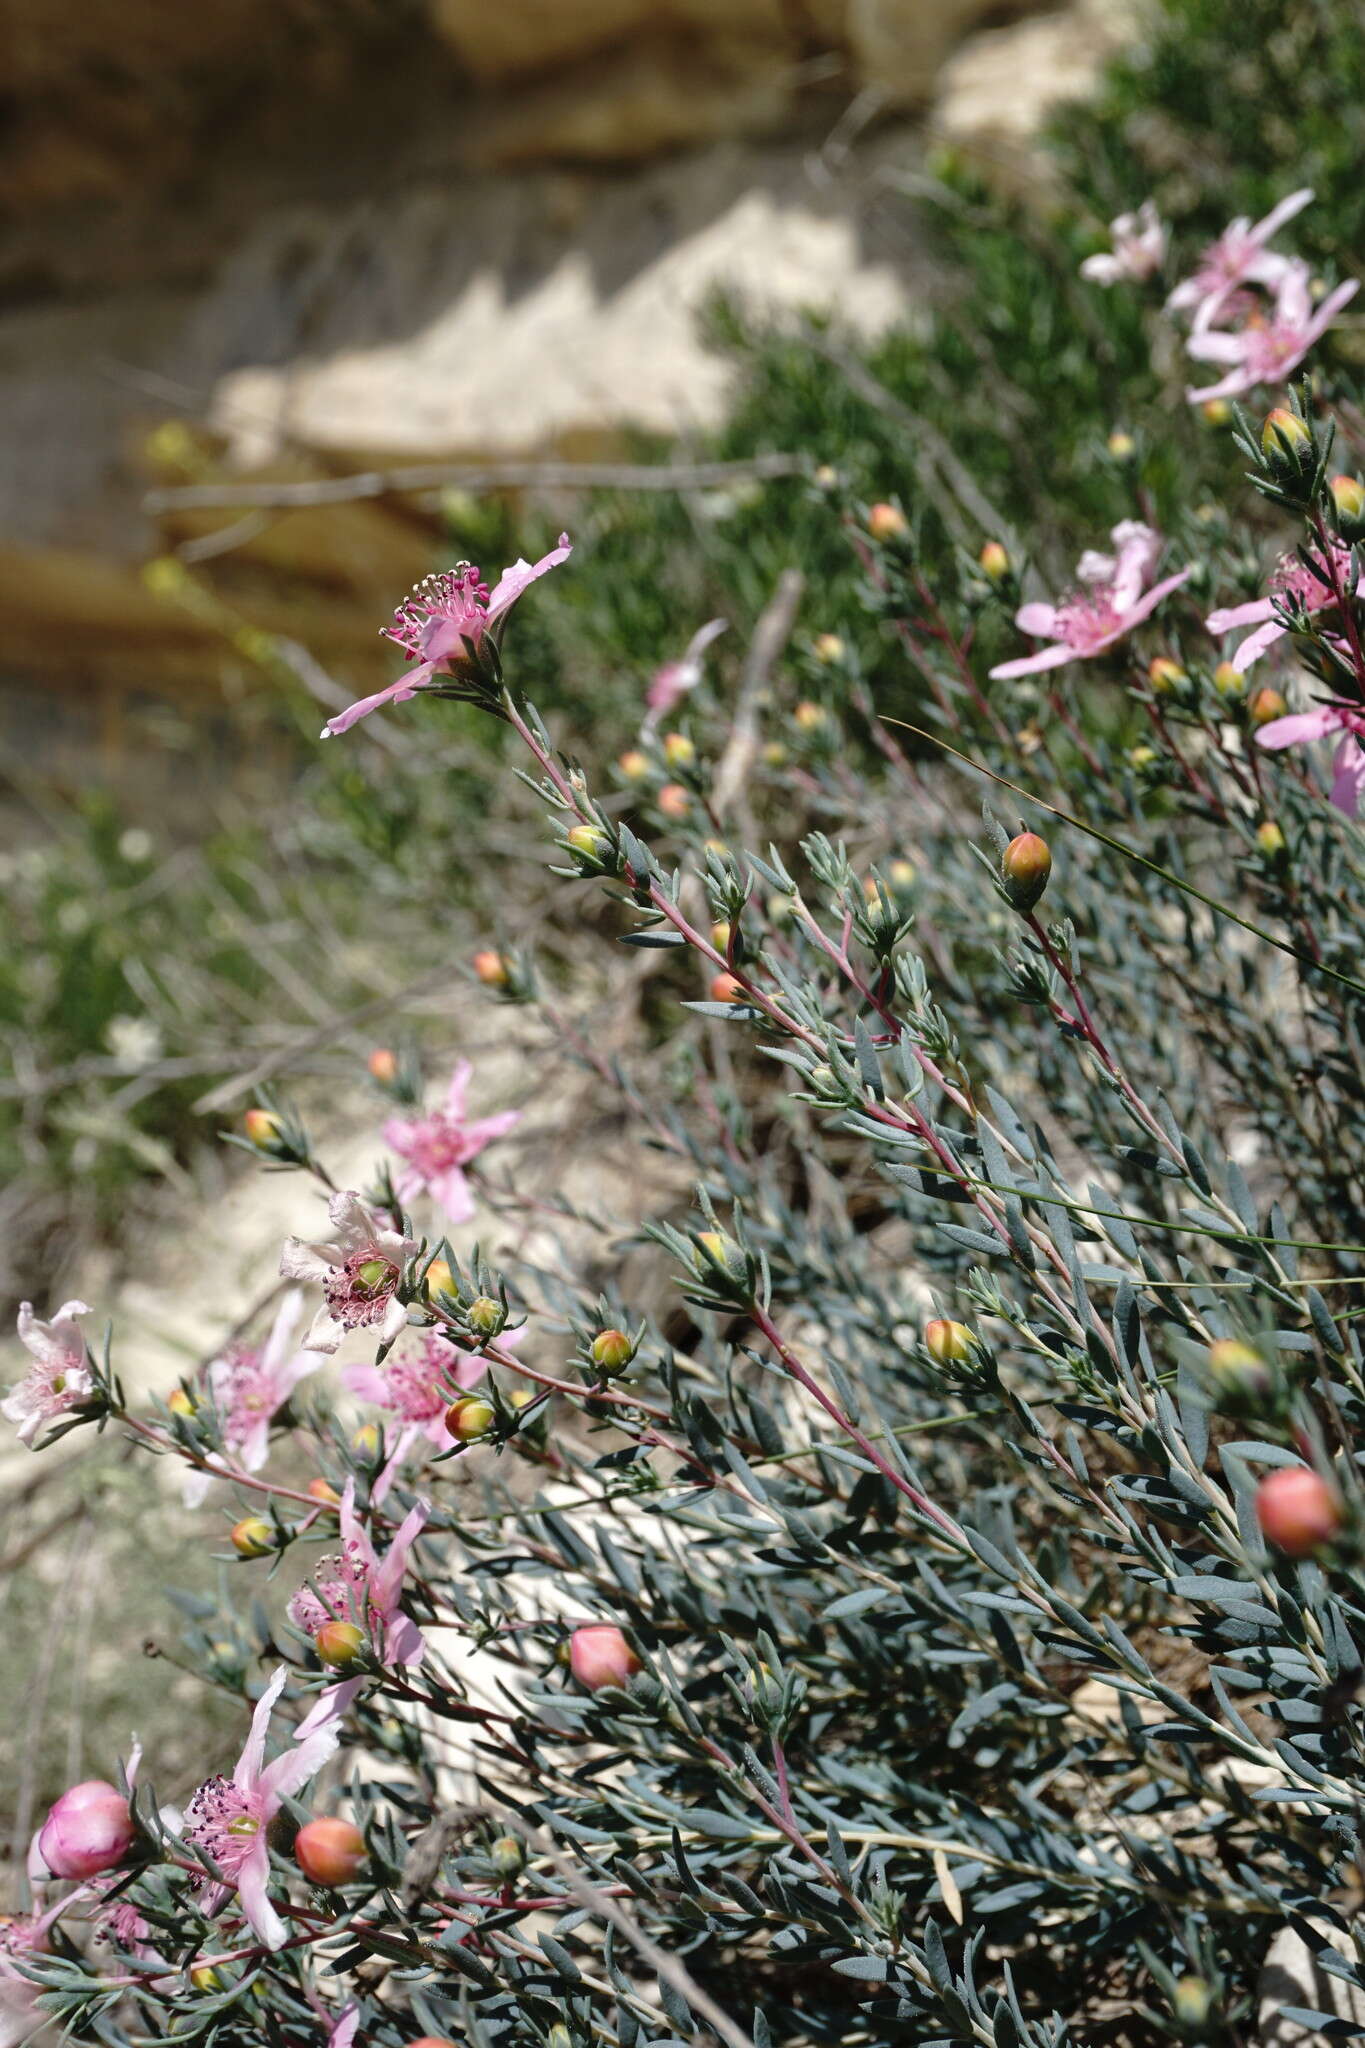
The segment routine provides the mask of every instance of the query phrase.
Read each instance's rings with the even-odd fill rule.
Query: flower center
[[[465,637],[477,643],[484,626],[489,594],[476,566],[463,561],[450,571],[429,576],[417,585],[394,613],[394,626],[383,631],[412,658],[438,662],[460,657]]]
[[[400,1268],[372,1245],[356,1251],[340,1267],[334,1268],[324,1284],[324,1294],[333,1317],[347,1329],[366,1326],[380,1320],[398,1283]]]
[[[186,1838],[202,1849],[224,1876],[233,1878],[247,1857],[261,1831],[264,1818],[253,1795],[219,1774],[203,1783],[193,1795],[186,1812]]]

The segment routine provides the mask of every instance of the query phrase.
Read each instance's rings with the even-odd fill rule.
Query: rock
[[[1285,2009],[1294,2007],[1331,2015],[1349,2023],[1349,2031],[1365,2030],[1365,1992],[1322,1968],[1303,1936],[1292,1927],[1284,1927],[1274,1936],[1266,1956],[1258,1987],[1258,2037],[1261,2048],[1326,2048],[1331,2036],[1301,2021],[1287,2017]],[[1325,1922],[1313,1922],[1324,1943],[1354,1962],[1355,1946],[1349,1935]]]
[[[1056,105],[1092,94],[1102,67],[1131,39],[1139,22],[1141,0],[1075,0],[1070,7],[972,36],[942,68],[934,126],[938,135],[980,152],[996,175],[1011,183],[1036,184],[1041,166],[1031,142]]]
[[[1027,13],[1031,0],[1008,0],[1005,9],[976,0],[940,0],[928,7],[915,0],[849,0],[846,29],[849,49],[861,84],[880,90],[891,101],[901,104],[921,104],[933,94],[941,67],[964,36],[987,17],[998,20],[1002,12]]]

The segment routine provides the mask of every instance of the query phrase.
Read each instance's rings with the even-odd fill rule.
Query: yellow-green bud
[[[351,1438],[351,1448],[358,1457],[371,1461],[378,1453],[381,1441],[380,1431],[375,1423],[366,1423],[357,1428]]]
[[[1213,1996],[1211,1988],[1205,1980],[1195,1975],[1185,1975],[1175,1985],[1172,2004],[1175,2017],[1183,2027],[1193,2030],[1205,2028],[1210,2017]]]
[[[1273,1389],[1275,1375],[1262,1354],[1241,1339],[1223,1338],[1215,1341],[1209,1348],[1208,1365],[1210,1379],[1219,1395],[1242,1401],[1262,1398]]]
[[[1127,462],[1136,454],[1136,442],[1131,434],[1123,430],[1116,430],[1108,436],[1107,447],[1111,458],[1118,462]]]
[[[266,1109],[257,1107],[246,1111],[243,1121],[246,1134],[252,1144],[261,1149],[272,1149],[279,1143],[283,1127],[281,1118]]]
[[[587,824],[581,824],[572,828],[567,835],[567,843],[574,852],[587,859],[600,859],[608,852],[610,844],[606,834],[598,827]]]
[[[525,1865],[526,1857],[524,1846],[517,1837],[506,1835],[496,1839],[490,1846],[489,1859],[496,1874],[504,1879],[517,1876]]]
[[[1231,406],[1226,399],[1218,398],[1206,401],[1201,408],[1205,421],[1213,427],[1222,427],[1228,425],[1233,417]]]
[[[1000,541],[995,539],[985,542],[978,557],[979,568],[991,582],[998,583],[1008,576],[1012,566],[1008,552]]]
[[[1287,708],[1286,700],[1280,692],[1267,685],[1256,692],[1247,709],[1252,726],[1258,728],[1285,715]]]
[[[912,888],[916,880],[916,870],[913,862],[903,856],[892,860],[887,867],[887,876],[896,892],[905,892]]]
[[[795,706],[793,713],[793,721],[799,730],[808,734],[822,730],[827,724],[829,715],[824,706],[812,700],[803,700]]]
[[[688,735],[678,732],[667,734],[663,742],[663,750],[666,761],[673,768],[688,767],[695,761],[696,751],[694,743]]]
[[[1261,435],[1261,447],[1271,471],[1282,477],[1302,475],[1311,471],[1315,459],[1312,433],[1305,421],[1287,407],[1276,407],[1266,416]]]
[[[1365,536],[1365,488],[1357,478],[1341,473],[1330,480],[1329,488],[1334,504],[1338,529],[1345,541],[1353,543]]]
[[[270,1523],[260,1516],[248,1516],[232,1527],[230,1540],[238,1555],[245,1559],[259,1558],[270,1553],[276,1547],[276,1532]]]
[[[1245,688],[1245,677],[1231,661],[1222,661],[1215,668],[1212,679],[1215,690],[1222,696],[1240,696]]]
[[[611,1328],[600,1332],[591,1343],[590,1356],[594,1365],[605,1374],[619,1372],[630,1363],[634,1355],[634,1348],[629,1337],[618,1329]]]
[[[1276,820],[1266,820],[1257,828],[1256,839],[1258,850],[1268,859],[1278,859],[1286,850],[1286,839],[1281,827]]]
[[[1179,663],[1168,657],[1156,657],[1148,665],[1148,680],[1153,693],[1159,695],[1168,695],[1187,681],[1186,673]]]
[[[466,1319],[470,1327],[476,1334],[487,1337],[496,1335],[505,1321],[505,1313],[501,1302],[485,1295],[480,1295],[472,1301],[466,1313]]]
[[[176,1387],[168,1397],[166,1405],[170,1412],[184,1417],[190,1417],[197,1413],[198,1404],[189,1392],[182,1387]]]
[[[1031,911],[1043,894],[1048,884],[1052,868],[1052,856],[1046,843],[1038,834],[1024,832],[1015,836],[1009,843],[1002,857],[1001,870],[1007,896],[1012,906],[1024,914]]]
[[[817,661],[826,665],[838,663],[843,659],[846,650],[844,640],[835,632],[824,632],[817,635],[812,644],[812,651]]]
[[[647,755],[641,749],[630,749],[619,757],[617,764],[618,770],[627,781],[638,782],[648,779],[651,764]]]
[[[426,1269],[424,1284],[428,1299],[433,1300],[443,1294],[458,1299],[458,1288],[454,1273],[448,1261],[442,1257],[432,1259]]]

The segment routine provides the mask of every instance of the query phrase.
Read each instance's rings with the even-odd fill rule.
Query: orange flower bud
[[[1255,1497],[1256,1516],[1268,1543],[1288,1557],[1298,1559],[1310,1557],[1337,1534],[1345,1519],[1340,1495],[1318,1472],[1306,1465],[1277,1467],[1260,1482]]]
[[[1284,853],[1286,846],[1285,835],[1280,825],[1275,820],[1266,820],[1257,828],[1256,841],[1259,850],[1267,859],[1275,859]]]
[[[686,817],[691,807],[691,799],[689,793],[681,784],[669,783],[661,787],[657,794],[657,801],[660,811],[668,818],[678,822]]]
[[[810,734],[820,731],[828,724],[829,715],[824,706],[812,700],[802,700],[793,708],[793,720],[798,729],[804,733]]]
[[[875,540],[884,544],[901,538],[908,533],[908,523],[903,512],[893,504],[884,501],[874,504],[869,510],[867,523],[869,532]]]
[[[1000,582],[1009,574],[1012,566],[1008,552],[1000,540],[989,540],[983,546],[978,557],[978,562],[982,571],[991,582]]]
[[[340,1496],[325,1477],[317,1476],[309,1481],[307,1491],[312,1498],[320,1503],[331,1506],[340,1505]]]
[[[1249,702],[1248,713],[1252,726],[1258,728],[1284,715],[1287,710],[1286,700],[1279,691],[1268,685],[1258,690]]]
[[[845,644],[841,636],[833,632],[824,632],[817,635],[812,644],[812,652],[817,661],[825,665],[829,665],[841,662],[846,651]]]
[[[639,749],[630,749],[621,755],[617,763],[618,770],[628,781],[639,782],[648,778],[651,766],[648,756]]]
[[[371,1077],[382,1086],[391,1086],[397,1077],[398,1069],[398,1061],[396,1055],[390,1048],[376,1047],[368,1054],[367,1065]]]
[[[239,1556],[245,1559],[253,1559],[268,1555],[276,1546],[276,1532],[270,1523],[260,1516],[248,1516],[237,1523],[230,1532],[230,1539]]]
[[[964,1363],[971,1358],[975,1349],[975,1339],[971,1330],[962,1323],[946,1318],[933,1318],[926,1324],[924,1332],[925,1346],[934,1362],[940,1366]]]
[[[313,1636],[314,1647],[321,1662],[330,1669],[345,1670],[356,1664],[365,1648],[366,1640],[364,1632],[357,1624],[346,1620],[335,1619],[322,1623]]]
[[[508,964],[498,951],[491,949],[483,949],[472,955],[471,966],[477,979],[485,986],[496,988],[506,987],[510,979]]]
[[[671,767],[680,768],[689,766],[695,761],[696,755],[695,745],[688,735],[678,732],[672,732],[665,737],[663,743],[663,752],[666,760]]]
[[[477,1397],[466,1396],[454,1402],[446,1411],[445,1424],[449,1433],[460,1441],[467,1443],[486,1436],[496,1423],[496,1413],[487,1401]]]
[[[1169,657],[1156,657],[1149,664],[1147,673],[1150,686],[1155,694],[1167,695],[1188,679],[1181,665]]]
[[[1205,421],[1213,427],[1222,427],[1228,425],[1233,417],[1231,406],[1226,399],[1219,398],[1206,401],[1201,408]]]
[[[569,1645],[569,1663],[575,1679],[587,1689],[593,1691],[608,1686],[624,1687],[630,1676],[641,1668],[640,1660],[619,1628],[608,1624],[580,1626],[571,1633]]]
[[[1046,889],[1052,869],[1052,856],[1046,842],[1033,832],[1024,832],[1015,836],[1009,843],[1002,857],[1001,870],[1007,895],[1012,906],[1022,912],[1031,911]]]
[[[182,1387],[177,1387],[168,1396],[166,1406],[171,1413],[186,1417],[190,1417],[197,1413],[198,1404],[189,1392]]]
[[[269,1149],[278,1142],[283,1129],[282,1120],[270,1111],[257,1107],[246,1111],[243,1121],[246,1135],[253,1144],[262,1149]]]
[[[353,1881],[365,1862],[366,1852],[364,1837],[354,1824],[337,1817],[319,1817],[305,1824],[299,1831],[294,1844],[294,1858],[300,1869],[310,1881],[332,1889]]]
[[[1212,678],[1214,689],[1222,696],[1240,696],[1245,688],[1245,677],[1229,660],[1218,663]]]
[[[735,976],[727,972],[723,972],[716,975],[711,982],[709,992],[711,1000],[724,1003],[733,1003],[747,1000],[746,991]]]

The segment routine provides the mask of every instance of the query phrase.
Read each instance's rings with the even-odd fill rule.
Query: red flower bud
[[[1309,1465],[1277,1467],[1260,1482],[1255,1499],[1257,1520],[1268,1542],[1289,1558],[1306,1559],[1332,1539],[1341,1527],[1345,1516],[1341,1500],[1334,1487]]]
[[[607,1624],[594,1624],[576,1628],[570,1637],[569,1660],[573,1675],[579,1684],[592,1691],[608,1686],[624,1687],[630,1676],[641,1668],[639,1659],[618,1627]]]
[[[336,1817],[319,1817],[307,1823],[299,1830],[294,1847],[294,1858],[300,1869],[313,1882],[332,1889],[352,1881],[363,1866],[366,1856],[365,1842],[360,1830],[350,1822]]]
[[[57,1878],[85,1880],[122,1862],[137,1832],[126,1799],[108,1782],[95,1780],[81,1782],[62,1795],[51,1808],[38,1836],[38,1850],[48,1870]]]

